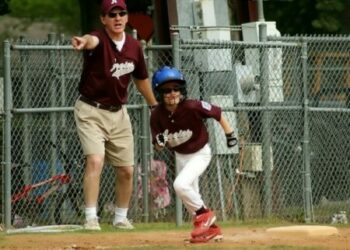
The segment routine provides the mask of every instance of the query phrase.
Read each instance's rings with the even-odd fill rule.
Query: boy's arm
[[[221,117],[219,122],[225,133],[226,138],[227,142],[227,147],[233,147],[238,144],[237,140],[236,135],[235,137],[234,131],[231,127],[229,123],[225,117],[221,113]]]
[[[222,113],[221,116],[221,117],[219,122],[224,131],[225,134],[230,134],[234,132],[227,120],[223,115]]]

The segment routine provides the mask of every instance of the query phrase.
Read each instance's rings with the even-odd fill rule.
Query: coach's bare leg
[[[116,182],[115,186],[116,202],[116,206],[120,208],[128,208],[132,193],[133,187],[133,174],[134,168],[131,166],[125,166],[121,167],[115,167],[116,171]]]
[[[85,206],[88,207],[97,207],[97,203],[99,194],[100,182],[100,178],[103,166],[104,160],[104,156],[102,155],[97,155],[93,154],[95,155],[88,155],[86,158],[86,166],[85,170],[83,183],[84,193],[84,198]]]
[[[113,225],[121,229],[134,229],[133,225],[130,222],[127,217],[128,208],[132,193],[133,185],[133,171],[134,171],[132,166],[125,166],[123,167],[116,167],[116,178],[115,193],[116,195],[115,214],[113,222]]]

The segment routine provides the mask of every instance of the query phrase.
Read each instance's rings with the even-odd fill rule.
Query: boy
[[[164,66],[155,72],[152,79],[152,85],[154,93],[159,105],[152,110],[150,124],[151,122],[152,141],[156,150],[161,150],[166,147],[175,152],[176,166],[178,174],[174,181],[174,189],[177,195],[182,201],[187,210],[194,215],[194,228],[191,234],[191,238],[190,242],[194,243],[201,242],[206,242],[212,239],[222,239],[223,236],[219,227],[214,223],[216,219],[215,213],[207,207],[201,197],[199,190],[199,177],[205,171],[209,164],[211,159],[211,150],[208,143],[208,132],[203,120],[209,118],[213,118],[217,120],[221,126],[226,136],[228,147],[233,147],[237,144],[237,140],[231,127],[226,119],[222,114],[221,108],[203,101],[186,99],[186,82],[181,72],[174,67]]]

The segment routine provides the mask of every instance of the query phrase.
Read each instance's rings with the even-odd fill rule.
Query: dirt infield
[[[88,232],[61,233],[49,234],[16,234],[10,235],[0,234],[0,249],[61,249],[70,250],[77,249],[81,250],[94,249],[190,249],[233,249],[237,248],[242,249],[304,249],[308,248],[315,249],[350,249],[350,228],[338,227],[339,235],[317,237],[303,236],[296,234],[280,235],[266,232],[267,228],[261,228],[244,227],[234,228],[228,227],[223,229],[224,237],[224,241],[216,243],[215,242],[202,244],[187,244],[183,241],[189,234],[188,230],[162,230],[142,232],[136,230],[131,232],[120,231],[110,232],[96,232],[92,233]]]

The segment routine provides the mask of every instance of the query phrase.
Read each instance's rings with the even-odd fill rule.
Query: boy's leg
[[[192,237],[196,237],[204,234],[210,229],[211,225],[213,225],[216,220],[216,217],[214,212],[209,209],[204,209],[206,210],[204,213],[198,214],[194,217],[194,228],[191,234]]]
[[[190,240],[190,243],[204,243],[212,240],[216,241],[220,241],[223,240],[223,235],[221,231],[220,227],[215,224],[212,224],[206,232],[205,232],[201,235],[194,237],[193,236]]]
[[[199,191],[199,187],[198,182],[200,177],[206,169],[210,162],[211,158],[211,151],[209,145],[206,145],[200,150],[192,154],[185,155],[176,153],[176,165],[178,172],[177,176],[174,182],[174,189],[177,195],[182,201],[185,206],[190,213],[196,213],[194,221],[194,228],[192,233],[192,237],[202,234],[208,230],[210,226],[215,222],[216,218],[215,214],[211,210],[207,209]]]

